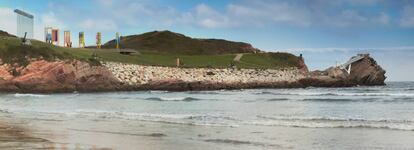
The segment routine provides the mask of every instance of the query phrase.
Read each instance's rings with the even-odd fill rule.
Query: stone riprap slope
[[[306,77],[301,71],[296,68],[289,68],[277,70],[268,69],[264,70],[248,69],[225,69],[203,68],[185,68],[169,67],[147,66],[109,62],[103,63],[121,83],[131,85],[142,85],[160,82],[171,82],[178,81],[190,83],[195,82],[229,84],[235,84],[239,83],[243,84],[250,83],[266,83],[289,82],[295,82]]]

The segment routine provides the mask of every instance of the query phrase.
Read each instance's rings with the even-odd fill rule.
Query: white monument
[[[14,11],[17,15],[17,36],[21,38],[24,38],[26,33],[26,38],[29,39],[33,39],[34,24],[33,22],[34,16],[21,10],[17,9],[14,10]]]

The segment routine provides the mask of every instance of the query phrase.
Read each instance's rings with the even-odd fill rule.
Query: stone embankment
[[[146,88],[157,88],[151,85],[160,85],[160,83],[170,84],[173,83],[184,83],[188,84],[195,83],[206,85],[206,87],[198,87],[201,88],[211,89],[222,88],[238,88],[238,86],[250,88],[259,87],[263,84],[284,83],[286,84],[293,83],[301,79],[306,77],[306,75],[296,68],[289,68],[276,70],[274,69],[234,69],[230,68],[224,69],[202,68],[185,68],[169,67],[147,66],[106,62],[108,63],[103,63],[119,81],[132,87],[140,88],[140,86],[146,86]],[[181,90],[185,90],[188,85],[184,85]],[[211,87],[214,83],[216,87]],[[210,87],[207,87],[208,84]],[[180,90],[178,86],[178,90]]]

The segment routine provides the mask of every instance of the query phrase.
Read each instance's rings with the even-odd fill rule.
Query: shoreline
[[[307,66],[275,69],[249,69],[227,68],[223,69],[213,68],[189,68],[148,66],[132,64],[126,64],[110,62],[101,62],[101,65],[94,65],[78,60],[67,61],[59,60],[52,61],[38,60],[31,60],[27,66],[13,66],[9,64],[4,64],[0,66],[0,91],[5,92],[30,93],[59,93],[84,92],[136,91],[149,90],[182,91],[187,91],[247,89],[268,88],[295,88],[318,87],[349,87],[361,85],[373,86],[380,85],[385,85],[385,71],[370,57],[367,54],[363,59],[353,64],[352,70],[348,71],[339,67],[331,67],[324,71],[318,71],[308,72]]]

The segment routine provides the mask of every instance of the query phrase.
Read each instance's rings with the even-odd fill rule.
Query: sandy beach
[[[46,150],[51,149],[55,149],[55,143],[53,143],[45,139],[39,138],[34,137],[30,135],[28,130],[26,129],[20,128],[16,126],[12,126],[7,124],[8,123],[1,122],[0,125],[0,149],[44,149]]]
[[[413,112],[414,83],[390,83],[384,87],[320,88],[294,89],[263,89],[177,92],[163,91],[116,92],[102,93],[31,94],[2,94],[0,98],[1,141],[0,149],[47,149],[88,150],[93,149],[134,150],[138,149],[143,150],[175,149],[184,150],[228,150],[299,149],[320,150],[343,149],[387,149],[410,150],[414,148],[414,121],[412,117]]]
[[[83,150],[87,149],[92,150],[112,150],[109,148],[100,148],[94,145],[90,146],[83,145],[79,144],[73,144],[65,143],[53,142],[44,138],[40,138],[37,136],[42,135],[51,138],[55,137],[54,133],[48,132],[40,133],[42,132],[33,133],[32,129],[36,128],[30,128],[28,124],[22,123],[0,122],[0,149],[4,150],[15,149],[21,149],[30,150],[34,149],[43,150],[64,150],[68,149],[75,150]]]

